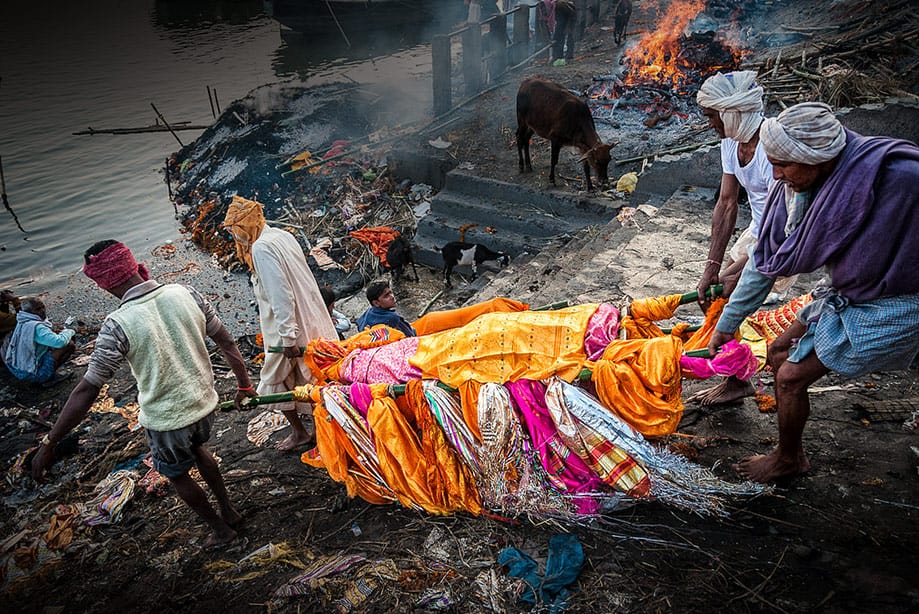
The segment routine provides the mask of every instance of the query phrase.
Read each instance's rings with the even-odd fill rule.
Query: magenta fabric
[[[99,253],[89,257],[89,262],[83,265],[83,273],[95,282],[100,288],[107,290],[122,284],[136,273],[140,274],[141,278],[145,281],[149,280],[149,271],[144,263],[138,264],[129,248],[122,243],[118,242],[109,246]]]
[[[353,351],[345,360],[340,373],[343,380],[353,383],[376,383],[401,384],[413,379],[421,379],[421,370],[409,364],[409,359],[417,352],[418,342],[418,337],[408,337],[391,343],[377,347]]]
[[[351,404],[366,420],[370,404],[372,401],[372,396],[369,385],[362,383],[355,383],[350,385],[348,392],[348,396]]]
[[[608,303],[601,303],[596,311],[589,319],[585,335],[584,346],[585,352],[589,360],[594,361],[600,358],[610,342],[618,338],[620,318],[620,313],[618,309]]]
[[[735,340],[732,340],[722,346],[721,351],[712,358],[682,356],[680,360],[681,369],[690,373],[697,378],[708,378],[716,375],[725,376],[734,376],[742,380],[747,380],[753,376],[758,366],[758,361],[750,347]]]
[[[505,383],[505,387],[509,390],[519,410],[521,421],[529,433],[534,448],[537,452],[552,485],[563,492],[578,493],[588,493],[608,489],[599,478],[586,464],[582,459],[572,452],[560,439],[545,402],[545,386],[538,381],[526,380]],[[599,501],[589,496],[575,497],[573,502],[578,512],[588,514],[598,512]]]

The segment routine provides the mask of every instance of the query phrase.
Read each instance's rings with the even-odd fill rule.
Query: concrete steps
[[[582,229],[569,241],[548,247],[525,262],[513,263],[468,301],[476,302],[498,296],[504,296],[527,302],[534,306],[567,300],[572,304],[592,302],[628,303],[631,299],[693,291],[698,282],[707,255],[714,190],[685,186],[678,189],[658,207],[645,204],[635,209],[631,218],[622,223],[615,218],[604,224]]]

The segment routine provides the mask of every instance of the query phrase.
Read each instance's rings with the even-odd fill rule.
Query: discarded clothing
[[[576,536],[569,534],[559,534],[551,537],[544,578],[538,572],[538,565],[526,552],[512,547],[505,548],[498,555],[497,562],[508,567],[510,576],[523,579],[527,586],[519,600],[527,603],[539,603],[549,606],[549,612],[559,612],[565,609],[569,595],[568,587],[575,582],[580,573],[584,560],[584,554],[580,543]]]

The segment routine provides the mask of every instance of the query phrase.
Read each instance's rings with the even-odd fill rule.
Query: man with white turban
[[[883,137],[866,137],[845,129],[825,103],[801,103],[762,123],[760,138],[773,168],[774,178],[784,184],[769,192],[758,243],[717,325],[708,349],[713,354],[734,335],[741,321],[761,305],[777,277],[809,272],[826,266],[832,287],[815,289],[813,302],[798,312],[796,322],[769,347],[767,359],[774,370],[779,429],[779,445],[771,454],[746,457],[735,466],[740,475],[764,483],[806,472],[811,468],[802,445],[803,430],[810,411],[808,387],[831,370],[850,378],[873,372],[908,368],[919,352],[919,220],[919,147],[910,142]]]
[[[288,232],[268,226],[265,221],[261,203],[234,195],[223,224],[234,237],[238,257],[249,266],[254,290],[258,305],[261,332],[266,353],[257,390],[259,395],[287,392],[314,380],[302,357],[302,349],[312,340],[318,338],[337,340],[338,335],[321,295],[318,285],[308,265],[303,251],[296,239]],[[298,414],[310,412],[311,404],[290,401],[267,406],[269,410],[281,410],[293,432],[275,446],[282,451],[292,450],[307,444],[313,439]],[[281,348],[281,352],[271,352],[272,347]]]
[[[707,307],[706,291],[714,284],[723,284],[723,296],[728,297],[735,287],[748,257],[748,251],[756,242],[768,190],[773,185],[772,168],[760,143],[759,129],[763,119],[763,89],[755,81],[756,73],[752,71],[737,71],[724,74],[718,72],[703,83],[697,95],[697,99],[703,114],[721,138],[721,162],[723,174],[718,198],[713,211],[710,247],[702,277],[697,286],[701,306]],[[688,400],[700,402],[703,406],[734,402],[754,393],[750,382],[731,377],[725,379],[718,385],[695,394]],[[739,194],[741,185],[746,191],[751,211],[751,222],[738,238],[730,250],[727,264],[722,267],[727,246],[734,231],[739,209]]]

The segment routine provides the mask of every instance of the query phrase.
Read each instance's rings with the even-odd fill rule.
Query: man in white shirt
[[[722,177],[719,195],[713,213],[710,246],[702,277],[697,287],[700,304],[707,308],[706,292],[712,285],[723,284],[723,297],[730,296],[749,257],[749,251],[756,243],[767,195],[774,182],[772,168],[759,141],[759,129],[763,119],[763,90],[755,81],[756,73],[752,71],[737,71],[724,74],[718,72],[704,82],[696,96],[703,114],[721,138]],[[726,379],[717,386],[700,392],[689,398],[705,405],[734,402],[753,393],[752,384],[732,377]],[[751,210],[751,222],[737,239],[728,253],[728,261],[723,264],[727,246],[734,231],[739,209],[739,194],[741,185],[746,191]]]

